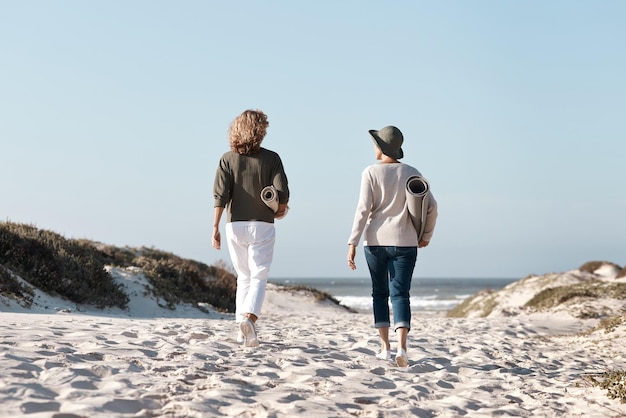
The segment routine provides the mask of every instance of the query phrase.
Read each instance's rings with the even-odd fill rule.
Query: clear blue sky
[[[277,240],[272,275],[277,278],[318,277],[368,277],[360,245],[355,273],[346,267],[346,243],[354,215],[362,168],[375,162],[368,130],[395,124],[405,133],[405,162],[418,168],[429,180],[439,204],[439,222],[431,245],[419,253],[415,277],[520,277],[575,268],[592,259],[626,264],[626,2],[622,1],[218,1],[42,1],[0,0],[0,218],[56,231],[70,238],[85,238],[121,246],[151,246],[211,264],[229,258],[226,248],[218,252],[210,246],[213,177],[219,157],[228,149],[227,130],[232,119],[245,109],[258,108],[269,114],[270,126],[263,146],[281,153],[293,194],[289,216],[277,223]]]

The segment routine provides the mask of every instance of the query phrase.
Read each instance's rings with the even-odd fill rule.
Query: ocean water
[[[412,310],[420,311],[445,311],[450,310],[467,298],[484,289],[498,290],[519,279],[500,278],[414,278],[412,282],[410,303]],[[371,312],[371,284],[369,278],[293,278],[291,279],[271,279],[270,282],[291,285],[304,285],[313,287],[331,294],[344,305],[348,306],[362,312]]]

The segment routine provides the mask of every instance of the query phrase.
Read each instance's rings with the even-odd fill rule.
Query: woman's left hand
[[[286,204],[279,204],[278,209],[275,213],[274,216],[276,218],[282,218],[286,213],[288,209],[288,205]]]

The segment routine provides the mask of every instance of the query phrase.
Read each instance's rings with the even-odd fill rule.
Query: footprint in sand
[[[20,410],[25,414],[34,414],[39,413],[59,411],[61,403],[57,402],[50,401],[46,402],[36,402],[28,401],[30,402],[25,402],[20,405]]]

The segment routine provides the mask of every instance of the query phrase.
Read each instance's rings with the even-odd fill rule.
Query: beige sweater
[[[361,176],[360,193],[352,229],[348,243],[357,246],[363,235],[364,246],[418,246],[417,233],[410,219],[407,204],[405,186],[408,179],[415,175],[421,175],[417,169],[402,163],[384,164],[380,163],[366,167]],[[431,240],[434,231],[437,215],[437,203],[430,190],[428,199],[429,205],[426,219],[425,232],[423,238],[426,242]]]

